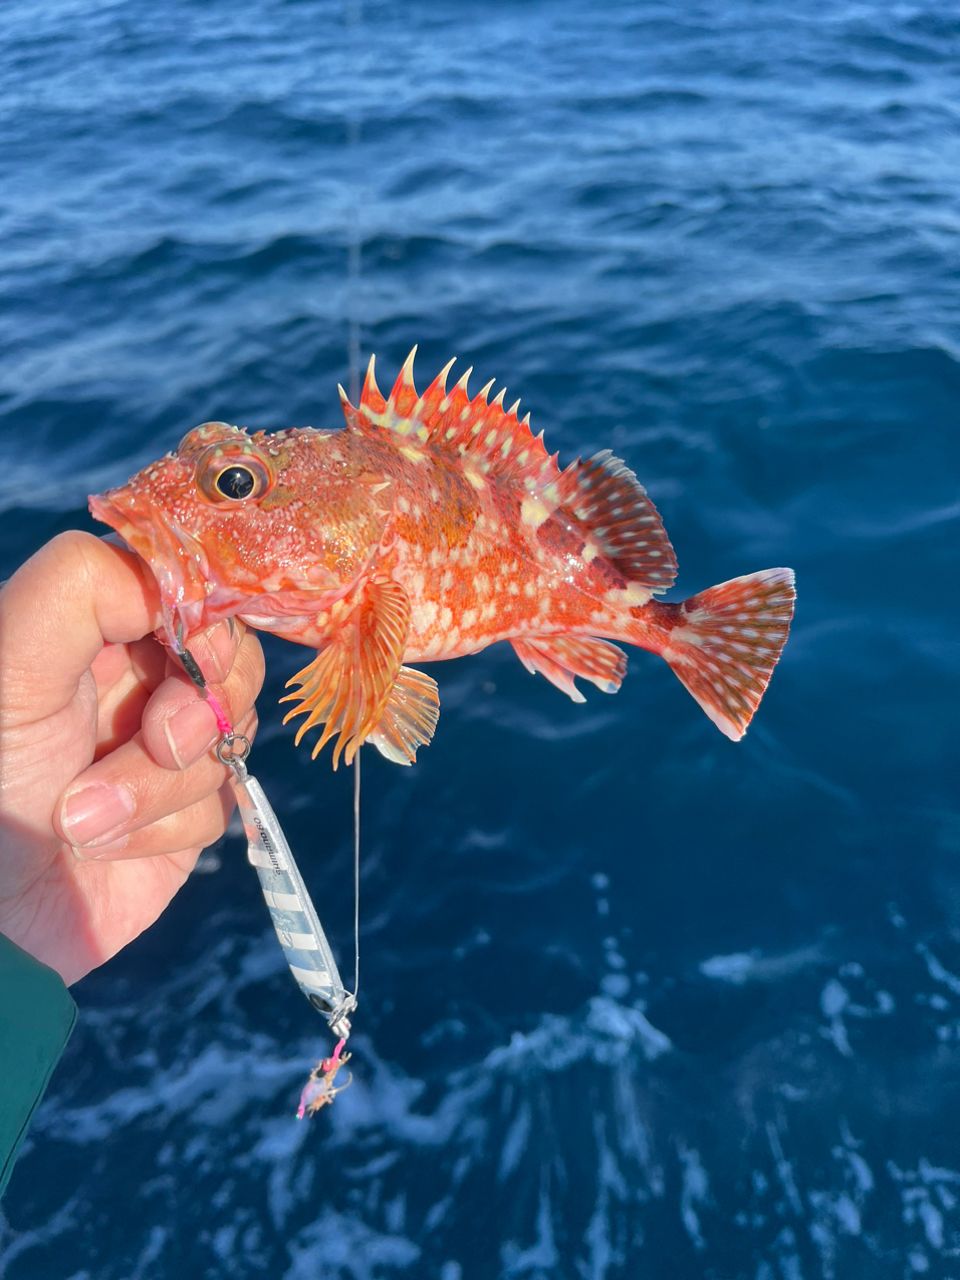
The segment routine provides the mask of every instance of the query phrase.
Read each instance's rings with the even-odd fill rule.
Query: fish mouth
[[[146,563],[158,585],[164,617],[164,629],[168,643],[178,648],[183,638],[201,627],[210,581],[210,570],[207,557],[199,541],[176,523],[159,518],[155,510],[146,507],[124,488],[89,497],[89,508],[93,516],[113,529],[132,551]]]

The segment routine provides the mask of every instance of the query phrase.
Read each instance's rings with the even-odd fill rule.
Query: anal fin
[[[439,696],[436,682],[429,676],[412,668],[401,667],[389,697],[382,717],[368,739],[385,757],[396,763],[406,765],[414,763],[418,748],[431,742],[439,716]]]
[[[585,698],[576,685],[573,677],[580,677],[592,683],[603,692],[616,693],[626,672],[627,660],[625,653],[617,646],[604,640],[580,635],[529,636],[512,640],[511,644],[526,669],[533,674],[539,673],[576,702],[584,702]]]

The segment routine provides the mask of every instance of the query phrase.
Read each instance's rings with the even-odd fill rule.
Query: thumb
[[[61,711],[75,695],[80,680],[104,645],[130,642],[150,634],[162,621],[157,584],[145,563],[132,552],[80,531],[69,531],[53,539],[21,566],[0,593],[0,715],[7,725],[31,723]]]

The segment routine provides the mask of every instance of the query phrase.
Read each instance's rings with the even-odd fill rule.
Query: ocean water
[[[330,1042],[288,976],[239,840],[221,842],[154,930],[76,988],[82,1018],[32,1129],[0,1214],[0,1270],[8,1280],[143,1280],[224,1276],[300,1280],[674,1280],[790,1280],[960,1276],[960,861],[957,585],[960,356],[960,19],[943,3],[561,0],[549,5],[231,0],[7,0],[0,8],[0,573],[64,527],[92,528],[85,495],[119,481],[206,418],[266,428],[339,422],[335,384],[375,350],[386,382],[415,341],[424,380],[455,354],[518,394],[563,460],[610,446],[637,471],[663,514],[681,563],[676,598],[740,573],[783,563],[797,568],[800,604],[792,637],[753,728],[739,747],[719,735],[660,661],[636,652],[621,694],[576,706],[524,671],[506,646],[433,669],[443,697],[439,733],[411,771],[371,757],[364,771],[363,969],[351,1088],[310,1125],[292,1118],[304,1072]],[[351,950],[350,778],[296,752],[271,705],[300,658],[271,642],[254,766],[282,817],[345,969]]]

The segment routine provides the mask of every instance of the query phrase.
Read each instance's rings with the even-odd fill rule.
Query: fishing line
[[[357,1000],[359,992],[360,950],[360,811],[361,779],[360,765],[361,749],[358,747],[353,764],[354,786],[354,806],[353,810],[354,822],[354,959],[355,961],[353,998]]]
[[[247,770],[250,740],[235,732],[222,706],[209,688],[200,667],[185,646],[182,622],[176,631],[176,650],[190,679],[215,714],[222,738],[215,749],[218,759],[231,770],[238,808],[247,838],[249,863],[255,867],[277,936],[294,979],[312,1006],[324,1016],[332,1033],[339,1038],[331,1055],[317,1063],[302,1091],[297,1112],[299,1120],[333,1101],[349,1081],[336,1086],[337,1074],[351,1056],[343,1050],[351,1032],[350,1015],[356,1009],[360,969],[360,821],[361,775],[359,746],[353,759],[354,990],[349,993],[342,982],[335,958],[280,823],[258,781]],[[351,395],[359,403],[360,341],[360,302],[362,259],[360,220],[361,191],[354,185],[354,208],[348,211],[347,274],[347,349]],[[355,107],[347,117],[348,170],[357,170],[360,135],[359,107]],[[360,0],[347,0],[345,11],[347,29],[358,28],[363,16]]]
[[[360,106],[354,101],[347,114],[348,181],[352,182],[353,201],[348,213],[347,294],[347,333],[349,381],[350,393],[353,403],[359,403],[360,385],[361,332],[360,325],[360,301],[362,266],[362,251],[361,212],[362,196],[357,175],[359,171],[359,147],[361,136]],[[349,43],[353,36],[358,35],[363,19],[362,0],[347,0],[345,8],[345,21]],[[351,91],[355,94],[357,81],[351,77]],[[354,61],[348,57],[348,66]]]
[[[359,105],[354,97],[347,116],[348,181],[352,182],[353,200],[348,215],[347,289],[347,349],[350,393],[353,402],[358,405],[360,398],[361,327],[360,322],[362,275],[362,246],[361,213],[362,197],[358,180],[361,127]],[[354,840],[353,847],[354,873],[354,1002],[359,996],[360,941],[360,809],[361,790],[360,747],[353,760],[354,797],[353,802]],[[358,35],[363,19],[362,0],[347,0],[345,7],[345,22],[348,40]],[[351,93],[356,94],[356,80],[351,79]]]

